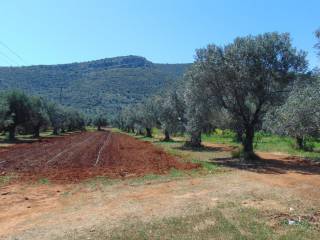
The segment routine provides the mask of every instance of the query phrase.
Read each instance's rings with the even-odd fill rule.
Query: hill
[[[144,98],[153,94],[171,84],[181,77],[190,64],[159,64],[153,63],[142,57],[134,56],[125,56],[78,63],[51,65],[41,65],[21,67],[0,67],[0,90],[16,89],[20,89],[29,94],[33,94],[42,96],[54,101],[59,102],[66,106],[71,106],[81,110],[86,113],[92,114],[102,112],[107,112],[113,114],[124,105],[140,102]]]

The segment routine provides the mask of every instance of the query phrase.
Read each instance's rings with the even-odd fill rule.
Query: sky
[[[145,57],[149,60],[158,63],[188,63],[193,61],[195,49],[203,47],[211,43],[222,45],[230,43],[238,36],[254,35],[273,31],[290,33],[295,47],[307,51],[310,67],[319,66],[320,60],[317,56],[313,47],[316,42],[314,35],[315,30],[320,27],[320,0],[50,0],[0,0],[0,66],[14,66],[44,64],[55,64],[87,61],[110,57],[130,55],[137,55]]]

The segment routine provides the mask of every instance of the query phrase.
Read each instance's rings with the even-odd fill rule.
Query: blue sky
[[[316,41],[313,33],[320,25],[320,0],[314,0],[219,0],[93,0],[3,0],[0,4],[0,66],[17,65],[51,64],[77,62],[124,55],[138,55],[143,56],[154,62],[163,63],[179,63],[192,62],[195,48],[205,47],[208,43],[226,44],[232,41],[237,36],[253,35],[269,31],[290,32],[295,46],[308,52],[308,57],[311,67],[318,65],[320,61],[316,56],[313,46]]]

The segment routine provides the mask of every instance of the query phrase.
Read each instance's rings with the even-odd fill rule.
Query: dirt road
[[[274,221],[274,213],[278,216],[286,216],[293,213],[299,215],[310,214],[317,222],[320,208],[320,176],[317,165],[309,165],[299,160],[282,155],[260,153],[261,156],[268,159],[266,164],[244,168],[231,161],[223,161],[229,171],[222,173],[197,177],[187,177],[180,179],[170,180],[136,182],[128,179],[111,182],[102,180],[97,182],[68,183],[62,182],[47,184],[35,184],[15,183],[1,188],[0,195],[0,239],[24,239],[28,240],[45,239],[78,239],[78,236],[89,236],[81,239],[90,239],[91,234],[100,229],[111,232],[115,228],[128,222],[137,220],[147,222],[166,217],[184,216],[207,209],[210,209],[222,203],[232,202],[245,207],[252,207],[266,212],[266,217],[263,221]],[[115,141],[110,149],[132,149],[136,154],[136,144],[127,143],[123,146]],[[96,149],[102,146],[108,137],[100,133],[92,135],[98,143]],[[104,166],[106,162],[113,162],[117,159],[100,158],[98,165]],[[131,159],[132,155],[126,150],[126,154],[118,154],[119,159]],[[94,164],[97,157],[95,154],[89,165]],[[146,150],[144,157],[151,153]],[[130,169],[135,169],[129,163]],[[69,148],[73,146],[65,144]],[[148,166],[153,166],[151,162]]]

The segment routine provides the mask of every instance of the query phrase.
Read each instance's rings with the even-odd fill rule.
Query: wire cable
[[[18,66],[21,65],[6,54],[4,52],[0,51],[0,54],[5,57],[5,58],[11,62],[12,63],[10,64],[15,63],[13,64]]]
[[[0,40],[0,45],[2,45],[4,47],[21,61],[25,64],[27,65],[28,63],[15,51],[11,49],[8,45],[1,41]]]

